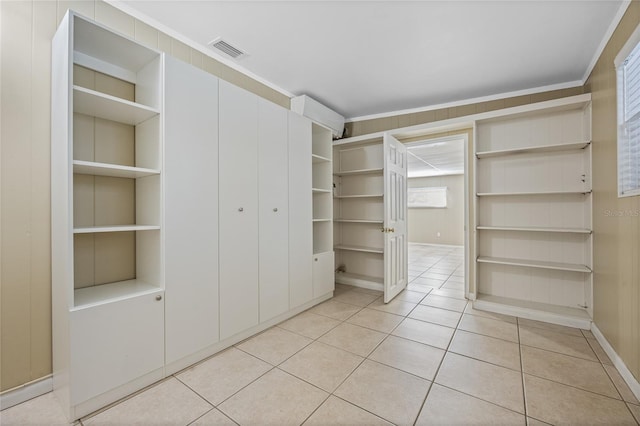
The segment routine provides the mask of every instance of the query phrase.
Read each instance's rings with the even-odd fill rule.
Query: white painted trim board
[[[611,360],[613,364],[629,387],[632,392],[639,401],[640,399],[640,383],[634,376],[623,361],[616,352],[595,324],[596,323],[592,322],[591,330],[595,337]]]

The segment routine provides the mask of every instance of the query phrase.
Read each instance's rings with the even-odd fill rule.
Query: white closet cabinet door
[[[314,298],[322,296],[330,292],[334,291],[335,287],[334,278],[334,251],[326,252],[313,255],[313,286]]]
[[[258,294],[258,100],[257,96],[221,80],[219,87],[219,183],[219,216],[220,290],[220,338],[225,339],[258,324]]]
[[[289,111],[289,235],[289,272],[290,294],[290,307],[293,308],[301,305],[313,299],[312,268],[311,264],[313,251],[312,232],[312,135],[311,120]]]
[[[165,195],[165,255],[166,317],[166,364],[171,363],[216,343],[219,339],[218,307],[218,177],[214,168],[218,161],[218,78],[167,55],[165,77]]]
[[[283,108],[260,98],[259,105],[258,137],[259,215],[259,262],[260,322],[264,322],[289,310],[288,251],[288,112]]]
[[[163,325],[164,305],[162,298],[162,289],[158,291],[127,299],[71,311],[70,316],[71,358],[70,385],[72,406],[76,405],[163,367],[164,363],[164,329]]]

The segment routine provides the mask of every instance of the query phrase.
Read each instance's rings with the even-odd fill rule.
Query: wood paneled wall
[[[640,379],[640,196],[621,198],[617,197],[617,155],[616,74],[613,60],[640,22],[640,2],[633,1],[604,50],[585,86],[586,91],[592,93],[593,185],[594,265],[594,322],[625,363],[636,379]]]

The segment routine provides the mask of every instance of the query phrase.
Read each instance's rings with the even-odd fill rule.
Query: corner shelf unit
[[[477,121],[475,125],[475,208],[476,230],[476,308],[589,329],[592,315],[592,268],[591,109],[590,94],[573,97],[573,101],[546,102],[544,107],[532,106],[528,111],[519,109],[517,114],[505,115]]]
[[[381,137],[345,145],[335,144],[333,150],[333,182],[335,187],[333,220],[335,229],[334,236],[336,256],[336,282],[379,290],[383,290],[384,268],[384,235],[381,231],[384,221],[384,180],[383,141]]]
[[[333,252],[333,234],[332,213],[333,209],[332,184],[332,161],[331,157],[332,137],[331,132],[322,126],[312,122],[312,186],[313,208],[313,252],[314,256],[320,254]]]

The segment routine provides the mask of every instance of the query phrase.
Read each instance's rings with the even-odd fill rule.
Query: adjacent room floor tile
[[[527,426],[547,426],[551,424],[544,422],[538,420],[531,417],[527,417]]]
[[[463,312],[467,304],[466,300],[461,300],[453,298],[433,295],[430,294],[420,302],[421,304],[459,312]]]
[[[332,395],[318,408],[304,424],[306,426],[336,426],[351,425],[392,426],[390,423],[358,407]]]
[[[386,333],[390,333],[403,319],[405,317],[377,310],[365,308],[347,320],[348,323],[359,325],[363,327]]]
[[[38,397],[27,401],[16,406],[5,409],[0,412],[0,424],[8,426],[45,425],[56,426],[63,425],[67,426],[69,424],[60,404],[53,393],[54,392],[50,392]]]
[[[237,424],[228,417],[221,412],[215,408],[213,409],[188,426],[233,426]]]
[[[416,319],[450,327],[455,328],[460,320],[461,314],[457,312],[433,307],[424,305],[419,305],[409,314],[409,318]]]
[[[337,348],[316,341],[305,348],[281,364],[279,368],[320,388],[328,392],[333,392],[356,367],[362,362],[364,358]]]
[[[422,321],[409,318],[407,318],[393,331],[393,335],[416,341],[422,343],[437,347],[442,349],[446,349],[452,337],[455,330],[454,329]]]
[[[605,371],[601,363],[586,360],[527,346],[522,346],[522,355],[523,371],[528,374],[569,385],[613,398],[619,398],[618,393],[613,383]]]
[[[432,381],[446,351],[431,346],[394,336],[388,336],[368,358],[378,362],[407,372]]]
[[[526,420],[524,415],[444,387],[437,384],[433,384],[423,408],[415,425],[425,426],[430,425],[476,425],[480,426],[491,425],[519,425],[526,426]]]
[[[435,290],[430,293],[430,295],[433,295],[453,298],[456,299],[465,300],[466,302],[466,298],[462,289],[453,289],[447,288],[443,286],[442,288]]]
[[[361,308],[354,305],[347,304],[335,301],[331,299],[318,305],[311,309],[309,312],[333,318],[341,321],[345,320],[360,310]]]
[[[335,395],[371,412],[393,423],[402,425],[411,424],[415,421],[430,385],[430,382],[399,370],[371,361],[367,360],[336,390]]]
[[[434,382],[476,397],[520,413],[524,413],[524,405],[521,372],[519,372],[452,353],[447,353]]]
[[[343,323],[320,338],[318,341],[325,343],[364,357],[368,356],[375,348],[386,336],[386,334],[352,324]]]
[[[379,297],[379,294],[368,294],[363,292],[357,291],[352,290],[341,294],[333,298],[333,301],[350,304],[361,307],[367,306],[369,304]]]
[[[598,359],[584,337],[572,336],[554,331],[537,328],[533,328],[525,326],[519,326],[521,344],[535,347],[552,351],[593,361],[598,361]]]
[[[386,304],[383,302],[383,298],[379,298],[367,307],[373,309],[404,316],[408,315],[415,306],[417,306],[417,303],[410,302],[403,300],[398,299],[394,299]]]
[[[434,290],[439,288],[420,284],[414,283],[414,279],[413,281],[410,281],[406,288],[410,291],[415,292],[422,293],[426,295],[432,292]]]
[[[83,425],[149,424],[188,424],[212,409],[211,405],[182,383],[175,378],[172,377],[92,417],[82,420]]]
[[[312,339],[316,339],[341,323],[339,321],[322,315],[318,315],[308,311],[306,311],[278,325],[279,327]]]
[[[427,286],[434,287],[438,288],[444,284],[445,279],[438,279],[426,278],[425,279],[424,274],[419,277],[413,280],[412,283],[415,284]]]
[[[483,335],[467,332],[459,329],[455,334],[450,346],[449,351],[494,364],[508,368],[520,371],[521,367],[520,362],[520,346],[516,343]]]
[[[313,341],[312,340],[294,333],[275,327],[273,327],[260,334],[249,339],[236,346],[256,357],[273,365],[279,364]]]
[[[589,424],[616,425],[632,425],[636,423],[624,402],[547,380],[525,374],[524,378],[527,406],[527,412],[533,417],[552,424],[568,424],[585,425]]]
[[[329,394],[309,384],[278,369],[274,369],[243,389],[218,407],[225,414],[241,425],[289,425],[300,424],[318,407],[322,404]]]
[[[235,348],[231,347],[207,360],[187,369],[176,375],[177,378],[212,404],[217,405],[236,392],[271,369],[271,365]]]
[[[518,329],[516,325],[502,321],[473,315],[467,315],[465,314],[459,324],[459,329],[471,332],[518,343]]]
[[[401,300],[414,303],[418,303],[425,297],[425,293],[421,292],[416,292],[409,290],[403,290],[402,292],[397,295],[395,299]]]

